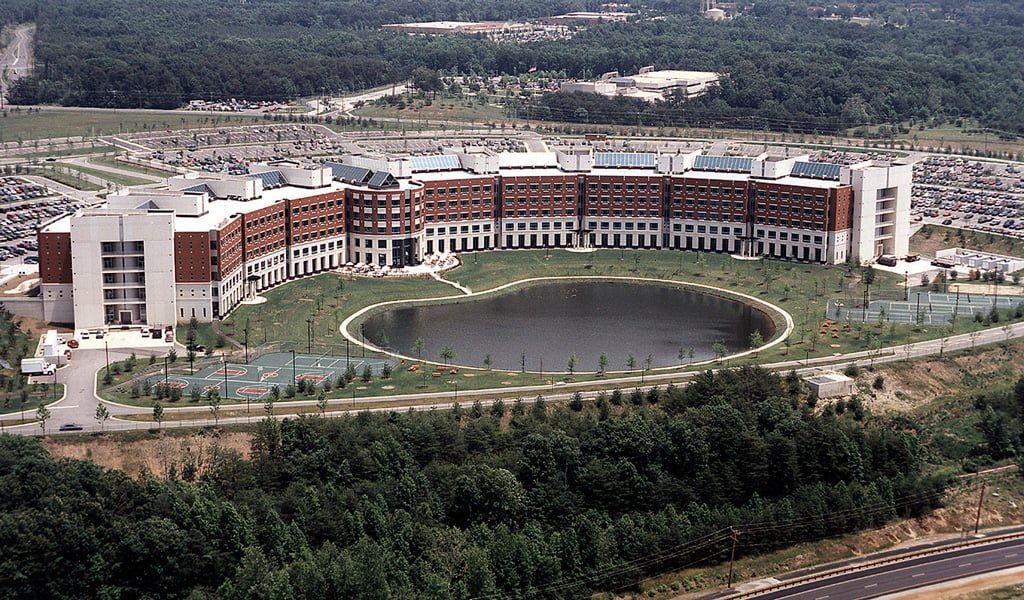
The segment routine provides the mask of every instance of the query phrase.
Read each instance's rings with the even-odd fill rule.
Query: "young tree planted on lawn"
[[[418,337],[415,341],[413,347],[415,351],[417,356],[417,360],[420,360],[422,351],[425,345],[424,339],[422,337]]]
[[[598,363],[599,367],[599,373],[603,375],[605,371],[609,361],[607,353],[603,352],[599,355]]]
[[[221,401],[218,391],[213,389],[208,391],[208,398],[209,409],[215,421],[215,424],[219,424],[219,416]]]
[[[317,400],[317,405],[320,411],[322,419],[324,417],[328,404],[328,400],[325,392],[322,390],[318,393]]]
[[[36,418],[38,422],[44,436],[46,435],[46,422],[51,418],[51,413],[49,409],[45,406],[39,406],[36,413]]]
[[[101,432],[103,431],[105,423],[110,417],[109,409],[103,404],[101,403],[97,405],[94,418],[101,427]]]
[[[576,368],[577,364],[577,355],[575,352],[571,352],[568,361],[567,365],[569,373],[573,374]]]
[[[152,417],[153,421],[157,424],[157,428],[160,428],[164,413],[162,405],[158,402],[154,402],[152,406]]]
[[[764,343],[763,336],[760,331],[755,329],[750,335],[749,338],[750,349],[755,351],[755,357],[759,356],[759,349]]]

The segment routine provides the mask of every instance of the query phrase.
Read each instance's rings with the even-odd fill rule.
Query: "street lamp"
[[[296,386],[297,382],[296,376],[295,357],[295,351],[291,349],[292,359],[293,382],[293,387]]]

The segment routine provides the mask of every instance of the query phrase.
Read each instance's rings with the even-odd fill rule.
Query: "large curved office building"
[[[226,315],[246,296],[289,280],[334,269],[348,262],[400,267],[418,263],[431,253],[554,247],[640,248],[717,252],[819,263],[907,254],[912,165],[868,162],[846,166],[810,162],[807,157],[733,157],[683,153],[598,152],[579,148],[548,152],[495,152],[471,150],[440,155],[406,157],[353,155],[319,164],[278,163],[251,165],[247,175],[198,174],[169,178],[166,190],[113,194],[103,208],[87,208],[44,225],[39,232],[40,276],[44,319],[83,328],[110,325],[166,325],[191,319],[206,321]]]

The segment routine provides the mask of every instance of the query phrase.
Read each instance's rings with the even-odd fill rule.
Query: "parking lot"
[[[7,264],[20,263],[33,264],[38,262],[38,257],[35,253],[38,249],[36,232],[39,225],[53,218],[76,210],[77,205],[74,200],[61,196],[55,196],[47,189],[16,176],[0,177],[0,245],[0,260]]]
[[[1000,163],[986,163],[948,157],[930,156],[914,166],[914,184],[912,190],[912,220],[1024,238],[1024,174],[1017,166]]]
[[[153,151],[143,157],[165,162],[171,165],[212,172],[222,172],[240,174],[245,172],[245,162],[281,160],[293,157],[329,154],[340,152],[346,142],[343,136],[323,126],[310,124],[266,124],[261,125],[198,129],[191,131],[174,131],[141,133],[126,137],[132,142]]]

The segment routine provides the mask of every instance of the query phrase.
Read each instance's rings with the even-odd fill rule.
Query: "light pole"
[[[224,395],[225,399],[229,399],[228,388],[228,376],[226,364],[226,351],[222,356],[222,370],[224,377]],[[248,403],[247,405],[247,413],[248,411]]]
[[[106,369],[105,374],[109,374],[110,370],[109,352],[109,348],[107,340],[105,340],[105,351]]]
[[[297,382],[296,376],[295,355],[295,351],[291,349],[292,359],[293,382],[293,389]]]

